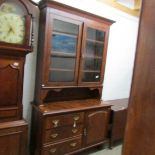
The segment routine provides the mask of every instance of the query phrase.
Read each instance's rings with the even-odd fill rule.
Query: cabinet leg
[[[109,149],[113,149],[113,142],[114,141],[110,140],[109,145]]]

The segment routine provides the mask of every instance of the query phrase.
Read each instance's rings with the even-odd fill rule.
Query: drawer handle
[[[74,121],[77,121],[81,118],[79,116],[75,116],[73,117]]]
[[[55,128],[56,126],[57,128],[59,121],[59,120],[53,120],[52,122]]]
[[[55,138],[59,135],[57,134],[52,134],[50,137],[54,139]]]
[[[58,150],[55,148],[52,149],[51,148],[49,152],[53,154],[54,153]]]
[[[78,143],[74,142],[69,145],[72,147],[76,147],[78,145],[76,144]]]
[[[74,133],[74,134],[78,132],[78,129],[72,129],[72,133]]]

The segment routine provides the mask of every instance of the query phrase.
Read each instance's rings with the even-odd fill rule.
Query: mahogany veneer
[[[61,155],[71,153],[79,152],[88,148],[99,145],[107,141],[108,125],[110,113],[110,105],[105,105],[102,101],[96,100],[80,100],[82,101],[76,100],[78,101],[68,101],[52,103],[45,105],[40,105],[39,107],[33,106],[33,120],[33,129],[32,133],[33,137],[32,144],[32,154],[38,155],[55,154]]]
[[[112,21],[80,10],[57,2],[47,0],[43,0],[39,3],[40,11],[40,21],[39,40],[36,83],[35,96],[33,103],[32,132],[32,140],[31,144],[32,148],[32,155],[49,155],[53,154],[57,155],[72,154],[79,152],[88,148],[102,144],[107,140],[107,134],[110,111],[110,106],[101,101],[102,89],[107,50],[108,40],[110,25],[114,22]]]
[[[28,155],[27,137],[27,131],[28,127],[27,123],[23,120],[18,120],[20,121],[15,121],[3,123],[0,123],[0,155]]]

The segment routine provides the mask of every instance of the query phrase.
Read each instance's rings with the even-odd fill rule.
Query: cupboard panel
[[[108,126],[109,118],[109,112],[111,111],[102,110],[98,110],[100,111],[95,111],[89,112],[85,115],[87,115],[86,118],[87,122],[86,123],[86,127],[87,125],[86,130],[87,132],[85,141],[86,145],[90,145],[104,141],[107,137]]]

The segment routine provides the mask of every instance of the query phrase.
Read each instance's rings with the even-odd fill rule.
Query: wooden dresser
[[[49,155],[53,154],[57,155],[72,154],[79,152],[88,148],[102,144],[106,141],[107,137],[108,125],[110,113],[110,105],[104,104],[101,100],[102,90],[103,86],[102,86],[104,75],[109,32],[110,26],[114,21],[100,17],[60,3],[48,0],[43,0],[39,3],[40,11],[40,19],[39,42],[37,64],[37,71],[36,82],[35,97],[32,103],[33,108],[31,144],[31,155]]]
[[[67,101],[52,103],[45,105],[37,106],[33,106],[34,113],[33,114],[33,118],[36,122],[33,122],[33,134],[35,137],[32,142],[32,143],[36,149],[35,155],[43,155],[49,155],[53,154],[57,155],[61,155],[78,152],[86,149],[90,147],[102,144],[107,141],[107,137],[108,125],[110,113],[110,105],[106,105],[101,101],[93,99],[86,100],[81,100]]]

